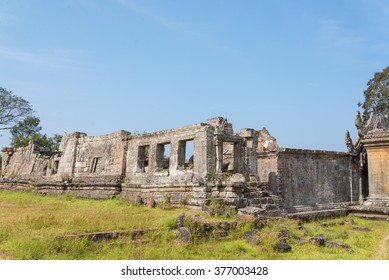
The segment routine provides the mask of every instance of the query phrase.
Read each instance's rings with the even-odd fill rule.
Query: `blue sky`
[[[261,0],[141,0],[2,0],[0,4],[0,85],[30,101],[46,134],[82,131],[90,135],[106,134],[122,129],[130,131],[155,131],[203,122],[214,116],[226,116],[236,131],[248,127],[259,129],[265,126],[283,147],[345,151],[344,133],[349,128],[355,138],[353,122],[358,101],[362,101],[366,84],[375,72],[383,70],[389,63],[389,1],[380,0],[296,1],[276,0],[269,1]],[[1,133],[0,146],[7,146],[10,142],[8,133]]]

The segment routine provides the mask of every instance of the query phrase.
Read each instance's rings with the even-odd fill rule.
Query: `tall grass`
[[[297,220],[281,219],[269,220],[265,226],[256,226],[252,219],[225,218],[210,217],[200,212],[200,219],[213,224],[228,222],[236,225],[227,236],[220,237],[216,228],[206,234],[202,234],[201,230],[191,217],[198,217],[199,213],[185,208],[163,210],[131,205],[119,198],[101,201],[93,200],[82,200],[69,196],[59,196],[43,197],[35,193],[0,191],[0,259],[113,259],[374,259],[380,251],[385,259],[389,258],[388,245],[381,242],[389,233],[389,223],[362,220],[356,217],[348,217],[300,224]],[[94,242],[87,238],[63,238],[68,235],[107,231],[127,231],[137,229],[154,229],[136,237],[124,235],[115,239]],[[351,253],[341,248],[318,247],[309,243],[309,239],[319,234],[324,234],[328,240],[346,242],[355,252]],[[192,233],[192,243],[183,243],[179,241],[175,227],[175,220],[182,211],[186,213],[186,226],[190,228]],[[290,253],[280,253],[274,250],[274,246],[278,239],[278,234],[284,226],[289,229],[291,237],[287,242],[293,247]],[[259,245],[253,244],[243,238],[244,233],[256,227],[261,241]],[[367,227],[372,231],[362,232],[353,230],[354,226]],[[352,218],[355,224],[347,223]]]

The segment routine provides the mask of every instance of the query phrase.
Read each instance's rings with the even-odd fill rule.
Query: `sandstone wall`
[[[258,154],[257,175],[258,173],[259,182],[263,185],[267,185],[269,189],[273,192],[278,192],[279,190],[278,173],[278,153],[274,152],[270,152],[268,153],[262,153]]]
[[[368,155],[369,177],[369,182],[370,196],[374,195],[375,196],[382,196],[389,197],[389,147],[375,147],[373,148],[368,148]]]
[[[162,200],[168,195],[173,202],[177,202],[189,199],[206,199],[206,189],[204,185],[211,170],[215,168],[213,137],[214,127],[204,124],[197,124],[191,126],[151,133],[133,136],[129,142],[126,165],[126,175],[122,189],[122,196],[128,199],[138,196],[145,198],[152,197],[157,200]],[[189,142],[193,145],[190,149]]]
[[[357,203],[359,198],[359,174],[358,161],[349,154],[336,152],[292,149],[280,149],[276,152],[258,153],[258,176],[261,185],[266,187],[272,194],[280,194],[283,201],[283,207],[285,211],[289,212],[339,207],[340,204]]]
[[[2,158],[2,173],[4,177],[11,178],[20,178],[41,177],[46,176],[48,167],[50,161],[50,157],[37,153],[37,147],[31,142],[29,146],[21,148],[4,148],[2,151],[3,160]]]
[[[359,169],[358,160],[350,154],[333,152],[287,149],[280,149],[275,140],[264,127],[260,132],[253,129],[243,129],[238,133],[234,133],[232,126],[225,118],[217,117],[203,123],[151,133],[132,135],[125,131],[99,136],[88,136],[84,133],[77,132],[65,135],[60,145],[59,152],[49,155],[41,151],[31,143],[28,147],[20,149],[3,148],[3,166],[5,179],[0,183],[3,188],[18,189],[31,186],[41,193],[73,193],[80,197],[109,198],[119,194],[127,200],[141,199],[145,201],[152,198],[158,202],[168,198],[172,203],[186,203],[190,205],[201,205],[211,198],[221,200],[239,208],[252,206],[271,211],[281,211],[281,207],[288,212],[337,207],[342,203],[358,202],[359,194]],[[387,169],[377,168],[386,162],[387,150],[380,150],[376,157],[372,149],[369,163],[374,169],[369,175],[385,185],[375,187],[378,195],[382,195],[381,189],[387,192]],[[372,173],[381,169],[379,174]]]
[[[377,207],[389,207],[389,129],[381,130],[372,131],[366,135],[362,140],[367,151],[368,167],[368,178],[369,191],[366,203],[367,206],[373,205]]]
[[[63,153],[58,164],[58,177],[71,177],[77,179],[82,179],[108,177],[115,177],[119,178],[124,175],[125,167],[125,158],[127,150],[127,142],[129,135],[129,133],[125,131],[119,131],[115,133],[101,136],[87,136],[83,133],[74,133],[68,136],[63,142],[59,150]]]
[[[306,208],[331,208],[343,203],[357,202],[359,194],[358,191],[358,175],[356,171],[356,166],[352,161],[352,157],[346,153],[319,151],[285,149],[278,154],[278,170],[277,179],[283,200],[284,209],[288,211],[303,210]]]

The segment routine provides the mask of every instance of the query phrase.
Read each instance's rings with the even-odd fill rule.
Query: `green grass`
[[[25,259],[29,260],[60,259],[115,259],[245,259],[375,259],[380,258],[389,259],[388,242],[382,242],[389,233],[389,223],[385,222],[369,221],[350,216],[336,219],[316,221],[299,225],[297,220],[283,219],[270,219],[265,226],[257,227],[261,243],[257,245],[251,244],[243,238],[244,232],[255,228],[253,219],[225,218],[210,217],[205,214],[182,208],[176,209],[151,209],[141,206],[130,205],[119,198],[108,200],[82,200],[69,196],[51,196],[43,197],[35,193],[0,191],[0,259]],[[122,236],[116,239],[95,242],[85,238],[79,239],[63,238],[67,235],[106,231],[138,230],[136,229],[154,229],[133,239],[129,236]],[[187,215],[185,224],[192,231],[192,242],[188,244],[178,241],[177,232],[174,228],[175,220],[182,211]],[[309,238],[323,233],[328,240],[348,243],[355,252],[351,253],[341,248],[318,247],[309,243]],[[287,243],[293,247],[290,253],[279,253],[274,250],[274,246],[278,239],[278,234],[283,226],[288,228],[292,237]],[[201,230],[202,225],[199,220],[215,225],[226,222],[237,225],[227,236],[220,237],[216,227],[205,233]],[[364,232],[352,230],[354,226],[367,227],[372,231]],[[346,222],[353,218],[354,224]]]

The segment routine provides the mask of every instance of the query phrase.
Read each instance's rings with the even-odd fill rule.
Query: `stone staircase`
[[[266,191],[266,186],[260,186],[256,187],[248,187],[245,189],[244,196],[247,200],[247,206],[251,210],[249,212],[256,211],[267,216],[280,216],[282,212],[282,199],[280,196],[273,194],[267,190]],[[243,207],[242,209],[237,209],[242,213],[245,211]]]

